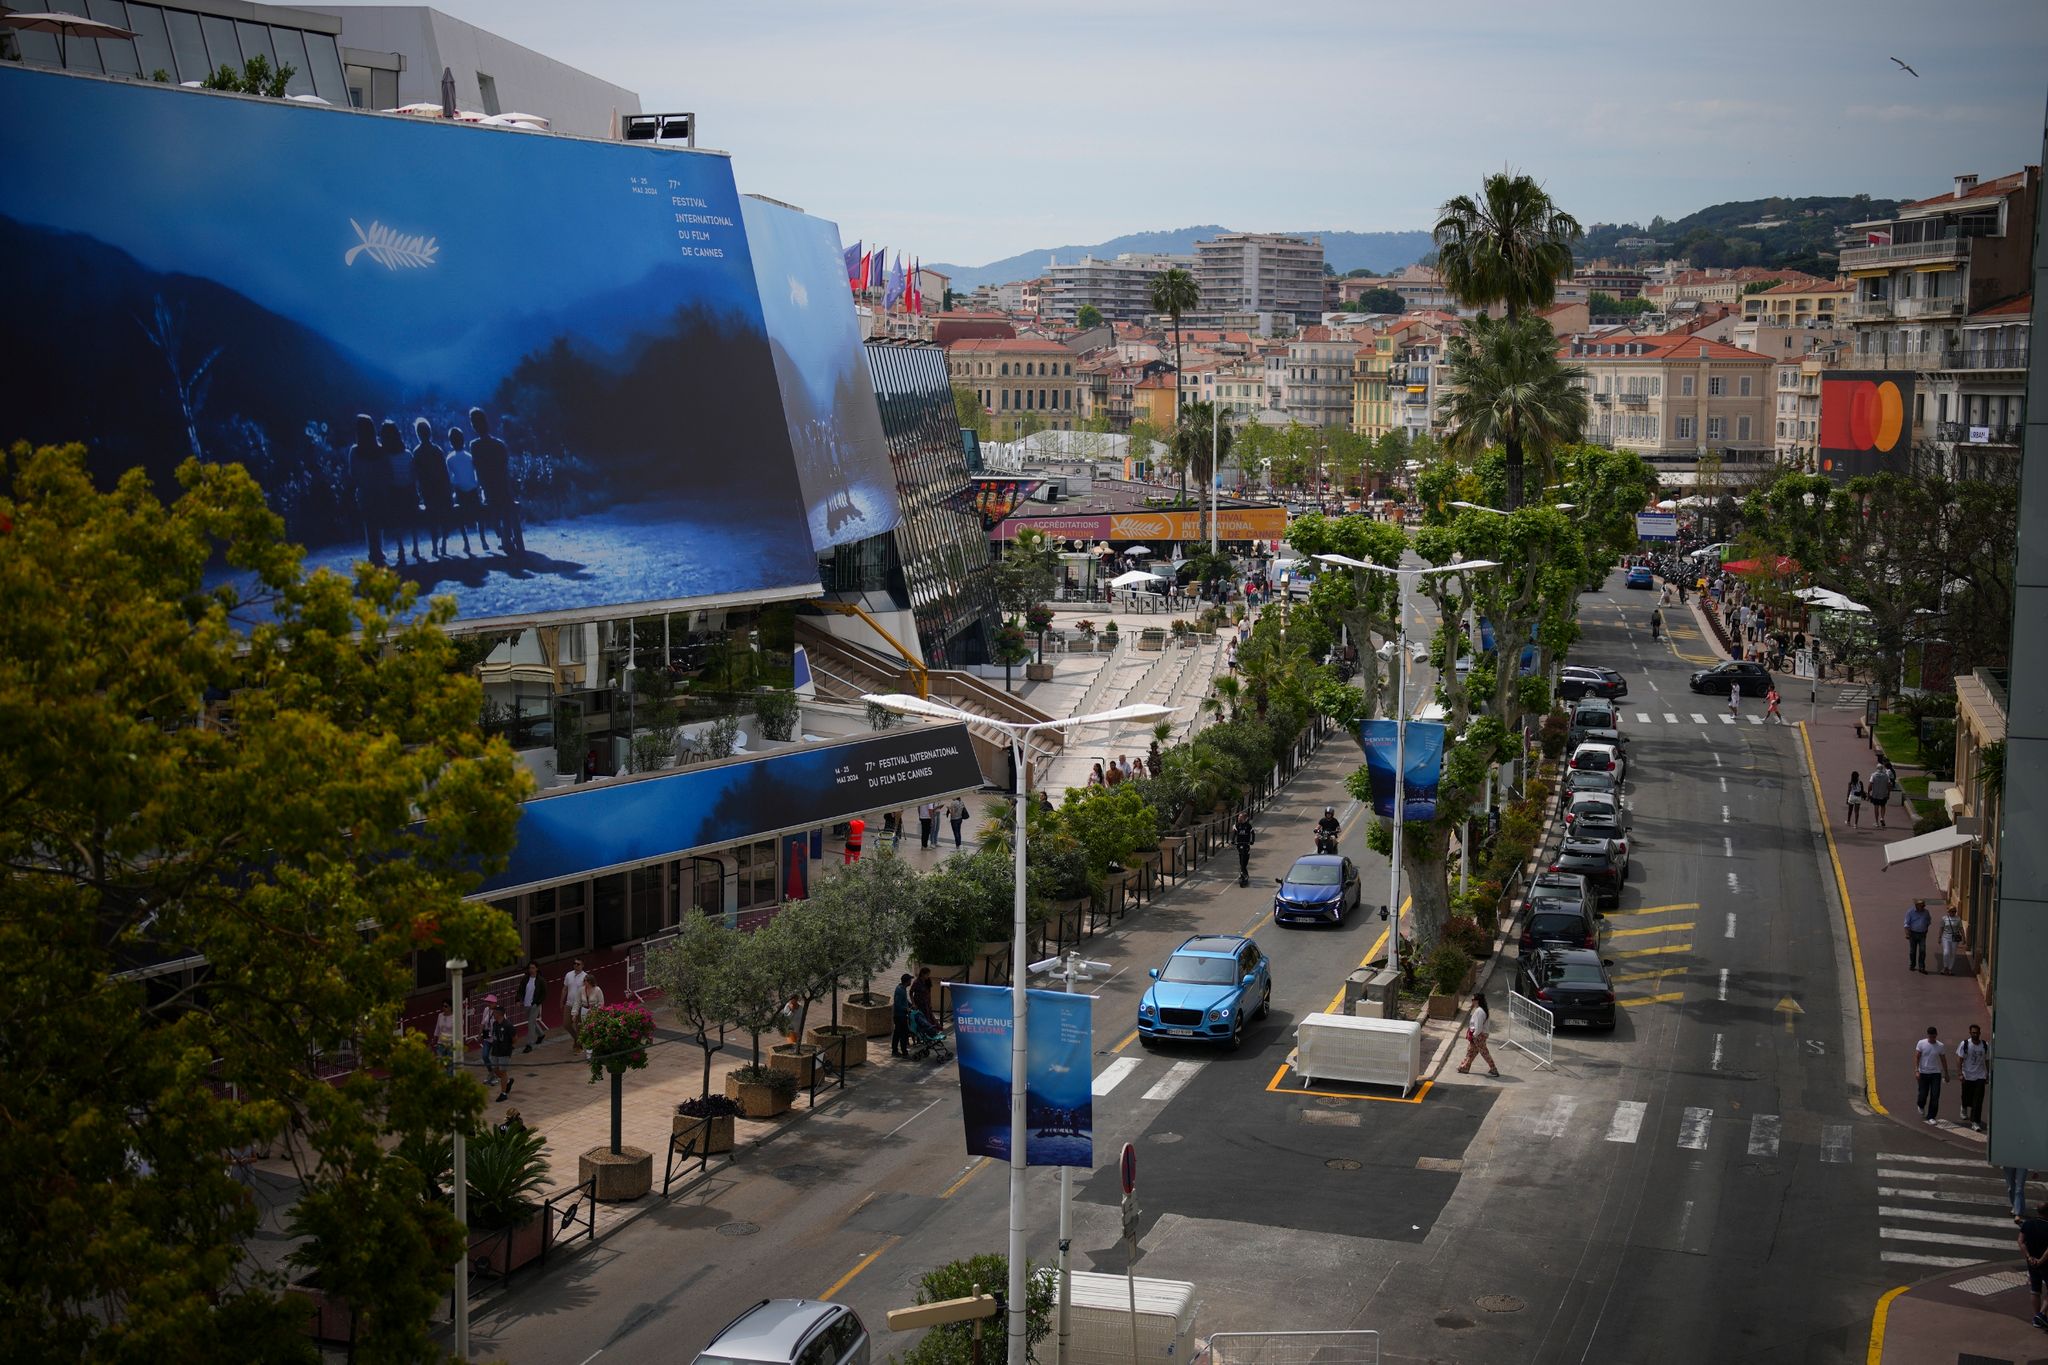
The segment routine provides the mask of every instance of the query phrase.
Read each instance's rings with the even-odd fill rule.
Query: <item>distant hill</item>
[[[1088,255],[1107,260],[1119,254],[1145,252],[1193,255],[1195,243],[1235,230],[1211,223],[1171,230],[1138,232],[1087,245],[1066,245],[1032,250],[978,266],[931,262],[926,266],[949,276],[953,290],[963,293],[984,284],[997,284],[1038,277],[1051,259],[1069,265]],[[1288,234],[1322,239],[1327,264],[1340,275],[1356,268],[1390,273],[1412,263],[1433,247],[1426,231],[1368,232],[1305,230]]]
[[[1656,217],[1647,224],[1594,224],[1576,248],[1578,260],[1606,259],[1627,262],[1686,257],[1698,268],[1756,265],[1771,268],[1799,269],[1827,277],[1836,271],[1837,234],[1849,224],[1891,214],[1900,201],[1859,196],[1780,197],[1715,204],[1672,222]],[[1658,246],[1623,248],[1618,244],[1623,238],[1654,238]]]

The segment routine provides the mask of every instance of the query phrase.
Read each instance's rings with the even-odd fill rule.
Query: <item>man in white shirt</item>
[[[1939,1041],[1937,1029],[1931,1025],[1926,1032],[1926,1037],[1916,1043],[1916,1105],[1928,1125],[1936,1124],[1942,1085],[1948,1077],[1947,1046]]]
[[[580,1046],[579,1035],[580,1013],[578,1009],[583,993],[582,989],[586,974],[583,960],[577,958],[563,978],[563,997],[568,1018],[567,1023],[573,1046]]]
[[[1960,1108],[1963,1120],[1978,1132],[1986,1131],[1983,1119],[1983,1103],[1989,1077],[1989,1046],[1982,1040],[1980,1025],[1970,1024],[1967,1038],[1957,1045],[1956,1053],[1961,1084]]]

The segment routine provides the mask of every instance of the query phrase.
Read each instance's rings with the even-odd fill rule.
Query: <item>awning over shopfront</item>
[[[1885,863],[1887,870],[1894,865],[1922,857],[1940,854],[1973,842],[1973,836],[1950,827],[1888,844],[1884,847]]]
[[[522,804],[516,844],[507,869],[485,883],[481,893],[496,896],[743,842],[828,826],[866,812],[901,808],[981,787],[984,779],[965,724],[916,725],[836,744],[815,744],[633,779],[557,789]]]

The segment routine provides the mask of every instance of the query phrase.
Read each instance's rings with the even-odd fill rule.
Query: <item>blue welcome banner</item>
[[[1407,821],[1425,821],[1435,818],[1445,744],[1445,726],[1436,722],[1409,721],[1406,725],[1405,750],[1405,791],[1402,798],[1402,818]],[[1397,721],[1378,719],[1361,722],[1360,735],[1368,766],[1374,812],[1389,819],[1394,816]]]
[[[1027,994],[1027,1165],[1092,1167],[1092,996],[1031,989]],[[1010,1110],[1013,991],[1007,986],[951,985],[967,1153],[1007,1161],[1010,1155]]]

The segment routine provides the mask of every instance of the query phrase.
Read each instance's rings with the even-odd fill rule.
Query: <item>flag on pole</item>
[[[886,248],[876,247],[869,252],[869,269],[864,278],[863,289],[879,289],[882,285],[886,262]]]
[[[889,273],[883,306],[885,311],[893,309],[903,297],[905,285],[905,272],[902,258],[899,254]]]
[[[922,314],[922,295],[919,285],[918,275],[919,267],[914,259],[909,274],[907,286],[906,311],[912,314]]]
[[[843,251],[843,258],[849,281],[850,288],[857,290],[860,286],[859,281],[863,254],[860,242],[857,241]]]

